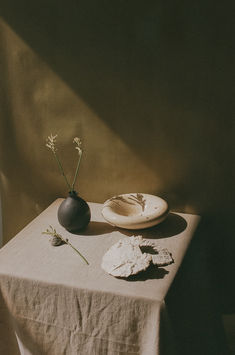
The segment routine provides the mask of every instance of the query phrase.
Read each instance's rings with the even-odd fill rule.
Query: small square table
[[[0,250],[0,354],[9,355],[23,354],[28,355],[130,355],[157,355],[174,354],[174,337],[167,311],[165,298],[184,257],[200,219],[198,215],[171,212],[164,222],[154,227],[145,230],[131,231],[116,228],[106,223],[101,214],[102,205],[97,203],[89,203],[92,218],[87,228],[79,234],[71,234],[58,224],[57,211],[62,199],[57,199]],[[140,235],[169,250],[172,254],[175,263],[164,267],[151,267],[143,273],[129,279],[118,279],[106,273],[101,267],[102,257],[107,250],[121,238],[134,235]],[[51,225],[87,258],[89,265],[71,248],[66,244],[54,248],[49,241],[49,236],[41,234]]]

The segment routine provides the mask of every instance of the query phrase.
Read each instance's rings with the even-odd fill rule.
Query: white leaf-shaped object
[[[155,243],[142,238],[141,236],[133,236],[131,237],[127,237],[120,240],[109,249],[104,255],[102,261],[101,267],[108,273],[116,277],[127,277],[138,273],[145,270],[149,267],[151,263],[157,266],[162,266],[171,264],[173,260],[171,255],[166,248],[163,249],[158,247]]]
[[[136,237],[128,237],[120,240],[109,249],[104,255],[102,261],[101,267],[108,273],[114,276],[119,277],[127,277],[138,273],[147,269],[152,261],[152,256],[146,253],[142,253],[140,246],[142,239],[141,237]]]

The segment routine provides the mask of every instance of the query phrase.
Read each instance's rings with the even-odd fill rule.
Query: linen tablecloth
[[[163,223],[147,230],[131,231],[119,229],[105,223],[101,213],[102,204],[90,203],[92,219],[87,229],[78,235],[69,233],[60,226],[57,219],[57,209],[63,199],[58,199],[27,226],[0,250],[0,355],[14,355],[18,354],[31,355],[101,355],[136,354],[145,355],[174,354],[174,339],[167,313],[167,308],[164,300],[185,254],[199,221],[199,216],[172,212]],[[103,271],[100,266],[103,255],[119,239],[133,235],[141,235],[154,241],[161,247],[166,247],[172,254],[175,263],[161,268],[152,267],[140,276],[133,277],[129,280],[114,278]],[[89,260],[89,266],[67,245],[56,247],[51,246],[48,235],[41,234],[51,225],[74,245]]]

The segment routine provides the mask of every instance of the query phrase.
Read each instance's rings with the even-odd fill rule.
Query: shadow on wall
[[[165,185],[159,193],[168,200],[173,208],[190,205],[208,217],[208,233],[212,233],[214,254],[216,258],[221,239],[225,238],[229,241],[224,254],[228,253],[232,257],[235,246],[231,236],[234,226],[233,210],[234,200],[234,123],[232,119],[233,105],[232,85],[234,60],[232,24],[232,12],[221,3],[198,1],[193,3],[184,1],[180,2],[149,1],[144,7],[142,2],[130,1],[111,2],[107,1],[56,1],[23,1],[2,0],[0,6],[2,17],[51,67],[131,148],[155,173],[160,175]]]
[[[199,2],[193,4],[185,2],[166,4],[162,1],[151,1],[145,6],[138,2],[78,1],[59,2],[53,1],[47,2],[43,1],[33,2],[26,0],[19,2],[2,0],[0,6],[1,14],[10,25],[99,115],[153,170],[159,172],[165,183],[167,196],[173,206],[182,198],[182,205],[190,204],[196,206],[196,210],[217,210],[220,205],[228,204],[231,199],[230,189],[233,184],[232,160],[234,125],[232,121],[232,79],[233,59],[231,55],[232,33],[229,23],[229,11],[219,4]]]

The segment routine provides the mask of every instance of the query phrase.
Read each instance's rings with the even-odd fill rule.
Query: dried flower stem
[[[79,168],[82,155],[82,151],[80,151],[78,161],[76,168],[76,169],[72,185],[72,191],[74,190],[74,186],[77,178]]]
[[[53,152],[54,155],[58,165],[61,173],[65,180],[68,187],[69,191],[72,191],[73,189],[70,185],[65,174],[61,163],[56,153],[57,152]]]
[[[45,232],[42,232],[42,234],[46,234],[51,236],[54,237],[58,238],[61,242],[66,244],[68,245],[76,251],[80,256],[87,264],[88,266],[89,264],[89,263],[85,257],[67,240],[69,239],[64,239],[61,235],[57,233],[55,229],[50,225],[50,230],[48,229],[47,228]]]
[[[47,137],[47,141],[46,145],[52,152],[54,156],[59,167],[59,169],[61,173],[65,180],[65,181],[70,193],[74,192],[74,186],[76,182],[77,177],[81,159],[82,155],[82,143],[80,138],[76,137],[74,138],[73,143],[75,143],[76,144],[75,149],[78,150],[78,155],[79,155],[77,164],[72,185],[69,183],[67,178],[64,172],[62,165],[56,152],[57,150],[56,145],[56,141],[57,135],[54,135],[54,137],[51,133],[51,135]]]

